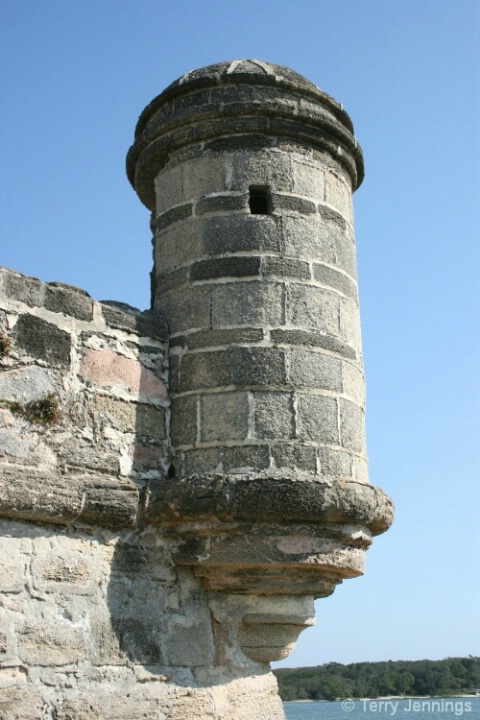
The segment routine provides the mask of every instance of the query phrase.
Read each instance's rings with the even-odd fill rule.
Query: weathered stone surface
[[[278,224],[275,218],[267,216],[253,216],[241,214],[232,217],[217,217],[206,219],[203,234],[203,246],[206,253],[213,256],[225,253],[234,253],[250,251],[266,251],[279,252],[281,248],[281,240],[278,230]]]
[[[270,465],[270,454],[269,447],[265,445],[256,445],[252,443],[247,445],[229,447],[225,447],[223,451],[223,465],[225,472],[232,473],[239,473],[252,472],[256,470],[267,470]]]
[[[312,286],[300,284],[291,284],[289,292],[289,305],[288,322],[299,328],[316,331],[327,335],[340,336],[340,302],[338,296],[330,291]]]
[[[285,439],[289,439],[293,438],[295,434],[294,419],[294,399],[291,393],[267,392],[262,393],[254,393],[254,421],[255,437],[265,439],[270,438]]]
[[[44,397],[50,393],[55,393],[57,390],[54,373],[49,369],[43,368],[34,365],[13,369],[3,370],[0,376],[0,397],[3,399],[17,401],[24,403]]]
[[[188,396],[177,399],[172,413],[171,434],[172,443],[176,446],[183,445],[190,445],[196,442],[197,438],[197,417],[198,413],[197,409],[198,403],[197,397],[193,395]]]
[[[3,280],[2,292],[6,296],[17,302],[25,303],[29,307],[43,307],[45,296],[45,284],[36,278],[23,276],[18,273],[2,268],[0,271],[0,280]]]
[[[0,718],[7,720],[26,720],[26,718],[32,718],[41,717],[40,713],[42,713],[45,706],[40,690],[31,686],[26,686],[22,684],[21,686],[14,686],[3,688],[0,693]]]
[[[102,314],[106,323],[109,327],[118,329],[149,337],[161,341],[166,341],[168,337],[167,330],[164,321],[153,313],[136,311],[133,309],[129,313],[121,311],[104,303],[102,306]]]
[[[46,309],[55,312],[64,314],[82,320],[89,321],[93,319],[93,302],[85,292],[79,289],[57,283],[49,283],[46,287],[44,305]]]
[[[141,436],[149,436],[161,439],[166,438],[165,419],[165,410],[149,404],[143,403],[131,403],[104,395],[97,395],[94,400],[94,412],[106,417],[112,424],[112,426],[117,428],[123,432],[135,433]]]
[[[276,468],[298,468],[302,470],[307,471],[315,475],[317,472],[317,458],[316,449],[312,447],[295,444],[282,444],[272,446],[272,454],[274,463]]]
[[[211,295],[209,287],[205,285],[188,288],[183,288],[180,292],[172,290],[162,297],[161,304],[166,319],[167,319],[171,333],[185,332],[187,330],[195,330],[206,329],[211,326]]]
[[[229,393],[219,393],[204,395],[201,400],[200,408],[201,416],[201,440],[205,442],[232,440],[245,440],[248,433],[248,416],[249,412],[248,399],[246,393],[231,392]]]
[[[261,329],[251,328],[240,328],[230,329],[213,329],[190,333],[185,341],[189,349],[225,346],[229,347],[238,344],[256,344],[263,340],[264,334]]]
[[[286,384],[285,354],[282,350],[260,347],[234,347],[227,350],[189,354],[182,359],[181,368],[180,390],[187,391],[202,388],[219,388],[232,385],[239,387],[274,385]]]
[[[189,277],[193,280],[203,280],[219,278],[236,277],[255,276],[260,274],[261,261],[260,257],[248,256],[235,257],[224,258],[197,262],[191,268]]]
[[[282,325],[284,321],[284,286],[279,283],[254,282],[238,282],[219,285],[214,288],[212,314],[212,322],[214,327],[222,327],[236,325]]]
[[[12,333],[16,347],[22,350],[28,355],[56,366],[66,367],[70,364],[71,338],[69,333],[62,330],[53,324],[32,315],[23,314],[20,315]]]
[[[106,527],[128,527],[133,524],[136,516],[138,501],[138,491],[131,482],[107,476],[99,477],[83,475],[71,475],[67,484],[62,476],[29,468],[25,470],[13,466],[3,468],[0,478],[0,517],[51,523],[69,524],[81,518],[81,522],[92,524],[100,523]]]
[[[305,440],[317,441],[321,443],[328,443],[339,444],[339,439],[337,416],[337,401],[335,398],[318,395],[306,394],[298,394],[298,419],[297,430],[299,437]]]
[[[47,622],[29,623],[24,626],[19,635],[20,649],[20,657],[25,664],[36,666],[57,666],[66,665],[83,660],[86,656],[86,648],[82,628],[74,627],[71,623],[58,621],[54,624]]]
[[[329,355],[316,352],[310,352],[304,349],[291,349],[287,355],[288,367],[288,378],[290,383],[297,388],[316,388],[339,392],[342,392],[342,365],[340,360]]]
[[[219,474],[209,476],[193,475],[188,478],[165,479],[155,490],[150,499],[146,515],[155,521],[177,522],[186,520],[223,519],[244,519],[253,522],[264,520],[291,520],[321,522],[364,523],[374,535],[383,532],[388,528],[392,518],[393,507],[390,499],[377,488],[353,482],[326,481],[319,479],[299,479],[293,472],[283,471],[279,473],[257,473],[231,475]]]
[[[142,397],[147,397],[153,400],[165,400],[167,393],[164,383],[156,377],[154,373],[136,360],[120,355],[108,347],[101,350],[87,350],[84,355],[79,374],[85,379],[105,387],[124,389]]]

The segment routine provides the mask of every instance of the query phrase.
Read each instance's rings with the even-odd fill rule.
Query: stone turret
[[[166,318],[170,333],[171,435],[174,472],[153,490],[147,513],[150,522],[171,526],[184,541],[176,562],[192,567],[208,589],[244,595],[243,650],[254,659],[275,660],[289,653],[293,636],[312,621],[312,599],[330,594],[339,581],[363,573],[364,552],[374,535],[384,531],[391,523],[391,505],[382,492],[368,485],[364,425],[364,388],[351,194],[363,180],[363,157],[348,116],[338,103],[301,76],[286,68],[257,61],[238,61],[213,65],[184,75],[150,103],[140,117],[127,163],[129,178],[143,203],[151,210],[154,236],[153,307]],[[262,597],[262,612],[250,613],[253,596]]]
[[[268,662],[287,657],[302,630],[314,623],[313,599],[329,595],[343,579],[362,575],[367,546],[393,521],[391,500],[368,483],[364,431],[364,393],[351,195],[363,179],[363,159],[348,116],[333,99],[289,69],[252,60],[214,65],[182,76],[142,112],[128,157],[128,175],[140,198],[152,213],[154,256],[151,311],[142,312],[118,302],[95,302],[85,292],[58,282],[46,283],[0,268],[0,719],[13,720],[42,717],[46,720],[160,720],[280,720],[285,717]]]

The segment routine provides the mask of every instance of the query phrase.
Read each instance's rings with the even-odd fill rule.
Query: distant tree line
[[[289,669],[274,669],[278,682],[280,695],[283,701],[306,700],[332,700],[348,698],[375,698],[385,696],[445,696],[473,693],[480,690],[480,657],[469,656],[468,658],[449,658],[438,661],[423,660],[411,661],[365,662],[345,665],[337,663],[329,663],[321,666]]]

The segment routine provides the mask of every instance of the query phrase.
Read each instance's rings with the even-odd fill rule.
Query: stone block
[[[261,261],[260,257],[250,256],[234,256],[224,258],[205,260],[195,263],[190,270],[190,277],[192,281],[215,279],[221,279],[231,277],[260,276]]]
[[[14,346],[32,357],[42,360],[54,366],[68,367],[70,363],[71,337],[69,333],[62,330],[55,325],[35,316],[24,314],[19,316],[18,320],[12,332]]]
[[[177,290],[189,282],[189,267],[182,267],[177,270],[169,270],[164,273],[159,273],[156,277],[155,275],[156,289],[153,295],[162,295],[172,289],[176,289]],[[152,275],[156,271],[152,270]]]
[[[197,397],[193,395],[175,398],[172,403],[171,414],[171,438],[173,446],[190,445],[195,443],[197,439]]]
[[[281,213],[290,212],[298,213],[302,215],[314,214],[316,211],[316,204],[310,200],[293,195],[288,195],[273,193],[272,196],[272,201],[273,211]]]
[[[57,389],[55,382],[55,377],[53,371],[33,365],[15,369],[3,370],[0,376],[0,397],[4,399],[18,401],[24,403],[44,397],[50,393],[55,393]]]
[[[347,399],[341,397],[340,402],[340,422],[341,444],[345,447],[358,453],[365,452],[365,424],[364,411],[359,406]]]
[[[331,448],[319,447],[318,452],[320,467],[320,472],[323,476],[342,479],[349,479],[353,477],[353,462],[351,454],[340,449],[339,450]]]
[[[79,595],[92,595],[96,593],[98,580],[97,573],[93,558],[89,558],[88,554],[89,548],[84,546],[80,551],[70,551],[66,548],[57,548],[53,551],[49,549],[34,558],[32,565],[32,582],[35,589],[43,593],[66,596]]]
[[[189,288],[185,287],[178,290],[171,290],[162,297],[161,303],[172,334],[183,332],[189,330],[193,330],[206,329],[210,327],[210,319],[211,303],[210,288],[204,285]]]
[[[21,418],[14,428],[8,429],[0,428],[0,457],[12,462],[33,466],[50,466],[55,465],[56,460],[54,455],[45,443],[40,440],[37,434],[27,433],[22,432],[22,421]]]
[[[272,216],[260,215],[249,215],[241,213],[234,217],[211,217],[204,220],[202,235],[204,252],[211,256],[222,254],[253,251],[272,252],[280,252],[282,244],[280,220]]]
[[[265,470],[269,468],[270,464],[270,453],[268,445],[255,445],[254,444],[241,446],[224,448],[223,455],[224,470],[228,473],[237,473],[248,472],[256,470]]]
[[[255,347],[251,348],[245,347],[235,347],[230,350],[231,364],[230,370],[232,384],[244,387],[249,386],[284,385],[286,382],[286,369],[285,354],[283,351],[272,348]]]
[[[162,468],[164,459],[166,461],[167,452],[161,443],[136,442],[131,448],[132,461],[132,467],[135,472],[144,473],[154,471],[160,472]]]
[[[164,651],[165,639],[160,636],[159,627],[146,612],[139,617],[112,617],[112,628],[119,641],[119,646],[122,652],[134,663],[152,665],[161,665],[164,661]],[[114,653],[115,651],[114,641],[112,637],[109,642]]]
[[[80,320],[89,321],[93,320],[93,302],[89,295],[85,291],[66,285],[59,283],[48,283],[45,288],[45,308],[53,312],[62,313],[70,317],[76,318]]]
[[[238,195],[215,195],[202,198],[195,204],[195,214],[198,216],[215,212],[229,212],[242,210],[246,210],[247,206],[247,194],[240,194]]]
[[[26,554],[21,552],[18,541],[14,538],[6,537],[0,537],[0,589],[2,593],[20,593],[24,588],[27,577],[27,565],[28,559]]]
[[[173,226],[156,233],[154,243],[154,255],[156,271],[160,275],[170,272],[199,258],[204,254],[202,239],[202,235],[205,225],[209,221],[201,219],[192,219],[180,225]]]
[[[35,688],[30,685],[26,686],[22,682],[22,686],[14,686],[3,688],[0,693],[0,716],[1,720],[23,720],[46,717],[43,713],[45,707],[45,703],[39,688]]]
[[[348,397],[361,407],[365,407],[365,381],[364,374],[361,368],[349,362],[344,362],[342,365],[343,391]]]
[[[69,468],[88,469],[98,472],[112,475],[116,475],[119,470],[119,460],[118,453],[105,449],[92,441],[68,436],[63,434],[53,437],[50,441],[52,449],[56,452],[58,463],[65,469]]]
[[[326,202],[338,210],[345,218],[349,223],[353,223],[352,193],[350,185],[344,178],[329,170],[326,173]]]
[[[359,310],[357,304],[352,300],[348,298],[341,298],[340,320],[341,332],[343,339],[347,342],[360,353],[361,349],[361,331]]]
[[[56,720],[104,720],[157,720],[166,716],[159,715],[159,708],[157,699],[145,699],[136,693],[119,692],[118,688],[113,687],[109,692],[95,687],[95,697],[92,699],[92,689],[87,693],[82,692],[82,696],[74,698],[70,697],[65,698],[55,715]]]
[[[93,665],[112,665],[112,666],[125,664],[127,658],[120,646],[120,640],[118,635],[113,628],[111,617],[103,617],[97,611],[91,621],[91,639],[92,647],[90,653],[90,659]]]
[[[41,621],[37,623],[26,623],[18,635],[19,647],[19,654],[23,662],[29,665],[48,666],[65,665],[84,660],[86,656],[86,647],[82,629],[60,620],[56,622]]]
[[[273,190],[289,192],[293,189],[293,185],[290,154],[273,149],[254,152],[244,152],[232,155],[230,160],[231,168],[228,178],[228,186],[230,190],[247,191],[250,185],[268,186]]]
[[[299,438],[320,443],[328,443],[339,444],[337,402],[335,398],[318,395],[304,394],[298,394],[298,417],[297,434]]]
[[[2,268],[0,277],[3,277],[3,293],[5,297],[10,298],[15,301],[24,303],[30,307],[43,307],[45,298],[45,284],[36,278],[24,276],[15,272]]]
[[[314,276],[315,280],[321,284],[331,287],[352,298],[356,302],[358,303],[358,295],[356,282],[349,276],[332,268],[322,264],[315,264],[313,268]]]
[[[323,167],[319,163],[306,162],[297,157],[292,157],[293,181],[293,192],[318,200],[323,200],[325,193],[325,172]]]
[[[335,293],[322,288],[307,285],[291,283],[287,300],[287,322],[299,328],[313,330],[327,335],[340,336],[340,306],[341,298]]]
[[[155,313],[148,311],[142,313],[132,308],[128,313],[119,308],[110,306],[107,301],[102,304],[102,314],[108,327],[166,342],[168,338],[168,332],[165,322]]]
[[[282,217],[282,225],[285,248],[284,252],[287,256],[330,265],[338,267],[354,278],[356,278],[356,260],[353,233],[342,217],[321,205],[317,215],[298,215],[294,217],[286,215]]]
[[[350,359],[355,359],[357,356],[355,349],[339,338],[329,335],[322,334],[318,332],[309,331],[294,329],[276,329],[270,331],[270,336],[273,343],[280,346],[300,346],[324,349]]]
[[[168,716],[168,720],[209,720],[216,715],[219,704],[216,698],[211,697],[211,692],[205,689],[187,690],[181,688],[176,691]],[[225,720],[234,720],[234,715],[225,718]],[[277,720],[277,718],[272,718],[272,720]],[[268,716],[264,716],[269,720]]]
[[[213,352],[195,353],[185,355],[182,360],[180,386],[181,391],[189,391],[204,388],[219,388],[232,385],[238,387],[274,385],[284,385],[286,381],[285,352],[274,348],[254,347],[233,347],[229,349]]]
[[[126,357],[117,353],[112,348],[106,347],[100,350],[88,349],[84,352],[79,373],[80,377],[104,387],[116,388],[120,390],[126,390],[133,394],[135,398],[146,397],[151,400],[165,400],[167,396],[166,388],[163,382],[149,369],[143,366],[138,360]]]
[[[293,438],[295,433],[294,422],[294,414],[293,395],[290,393],[274,392],[258,392],[254,394],[254,429],[255,437],[261,439],[289,439]]]
[[[163,213],[171,207],[178,203],[183,201],[183,190],[182,171],[183,169],[181,164],[173,164],[163,169],[157,176],[155,180],[156,212],[159,214]]]
[[[217,327],[245,325],[276,326],[284,324],[284,287],[282,283],[277,283],[261,281],[252,281],[250,282],[235,282],[218,285],[213,289],[213,301],[212,316],[213,326]]]
[[[166,435],[165,428],[165,409],[144,403],[128,402],[105,395],[96,395],[93,402],[94,413],[100,418],[104,418],[111,425],[122,432],[134,433],[140,436],[147,436],[165,440]]]
[[[183,197],[185,200],[195,198],[199,198],[211,193],[220,193],[226,189],[226,165],[224,155],[213,155],[207,152],[189,160],[184,161],[183,166]]]
[[[310,279],[310,268],[308,262],[282,257],[275,257],[267,256],[263,258],[262,267],[262,274],[266,277],[274,276],[308,280]]]
[[[183,204],[172,207],[156,217],[153,224],[156,231],[160,232],[164,229],[175,223],[179,223],[186,220],[192,216],[193,212],[193,203],[188,202]]]
[[[185,475],[199,474],[220,472],[222,468],[221,462],[220,451],[218,447],[210,448],[189,450],[184,453],[185,471]]]
[[[200,434],[202,442],[209,442],[235,440],[245,440],[248,433],[248,419],[249,411],[247,393],[230,392],[205,395],[201,396],[201,425]]]
[[[175,354],[171,354],[169,358],[169,390],[172,395],[180,391],[180,382],[179,371],[181,364],[181,359],[179,355]],[[173,344],[171,343],[171,349]]]
[[[168,622],[168,661],[175,666],[191,668],[198,666],[212,665],[214,658],[213,638],[210,625],[204,618],[185,617],[173,618]]]
[[[262,329],[254,328],[240,328],[230,329],[212,329],[191,333],[187,336],[186,343],[189,349],[208,348],[214,348],[223,346],[228,347],[241,344],[255,344],[261,342],[264,336]]]
[[[328,390],[338,392],[342,392],[342,362],[338,359],[329,355],[318,352],[312,352],[305,349],[292,348],[288,352],[287,358],[288,368],[288,379],[290,384],[296,388],[314,388]]]
[[[363,484],[369,484],[368,461],[364,458],[356,456],[354,459],[354,470],[353,474],[356,481]]]
[[[278,468],[286,468],[293,469],[298,468],[316,475],[317,469],[316,449],[313,447],[294,444],[280,444],[272,446],[272,454],[275,466]]]

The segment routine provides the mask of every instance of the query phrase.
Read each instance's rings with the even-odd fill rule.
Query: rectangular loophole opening
[[[249,202],[250,212],[253,214],[259,214],[266,215],[270,214],[270,194],[268,186],[249,186]]]

